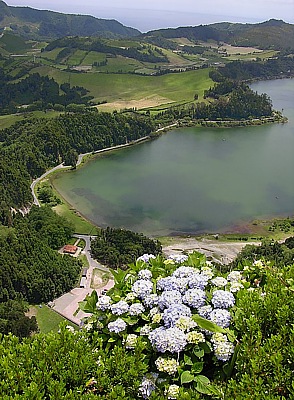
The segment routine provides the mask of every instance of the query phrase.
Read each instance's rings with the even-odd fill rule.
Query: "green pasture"
[[[106,99],[108,102],[112,102],[122,100],[138,100],[150,96],[158,95],[168,99],[172,102],[192,101],[196,92],[201,100],[204,90],[213,85],[213,81],[209,77],[209,73],[210,69],[203,69],[179,73],[168,74],[160,76],[142,76],[133,74],[87,73],[73,73],[65,71],[61,71],[44,66],[35,68],[33,72],[38,72],[42,75],[48,75],[56,80],[59,84],[70,81],[72,85],[82,86],[89,90],[89,94],[93,96],[95,101],[101,101]]]
[[[45,51],[41,53],[40,57],[42,58],[46,58],[52,60],[52,61],[55,60],[60,51],[64,49],[62,48],[56,48],[50,51]]]
[[[82,65],[91,65],[95,62],[100,62],[105,61],[106,57],[107,56],[103,53],[98,52],[94,51],[91,51],[86,54],[81,64]]]
[[[67,320],[44,304],[40,306],[31,306],[31,309],[36,316],[37,322],[40,332],[45,333],[47,333],[51,331],[56,332],[58,331],[60,323],[66,321],[67,321],[67,325],[69,325],[77,329],[77,325],[76,325],[71,322]]]
[[[37,111],[22,113],[16,114],[4,115],[0,116],[0,129],[4,129],[9,127],[13,125],[15,123],[30,117],[43,118],[48,118],[46,119],[54,118],[60,115],[62,113],[61,112],[51,110],[53,111],[47,111],[46,113],[43,111]]]
[[[83,61],[87,53],[87,51],[78,49],[67,59],[67,63],[70,65],[80,65]]]
[[[128,48],[133,47],[138,47],[140,44],[140,42],[136,42],[136,41],[121,39],[122,40],[117,39],[119,40],[107,40],[107,45],[114,47]]]
[[[125,59],[127,58],[121,56],[113,57],[107,59],[107,64],[108,65],[96,67],[97,71],[99,71],[111,73],[121,72],[125,73],[129,72],[133,72],[137,69],[142,67],[143,64],[141,62],[134,59]]]

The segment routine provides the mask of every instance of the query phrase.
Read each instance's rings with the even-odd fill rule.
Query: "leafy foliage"
[[[107,228],[101,230],[100,234],[91,243],[91,251],[94,257],[100,262],[113,268],[122,267],[136,260],[140,254],[148,253],[155,254],[161,254],[161,246],[159,242],[148,238],[142,234],[123,229]]]
[[[47,302],[69,290],[75,285],[81,267],[78,261],[69,256],[63,256],[59,254],[54,250],[64,245],[72,233],[72,227],[62,218],[56,215],[50,208],[42,207],[43,208],[34,207],[27,217],[17,216],[13,219],[14,229],[7,236],[0,239],[0,245],[1,249],[0,258],[0,302],[4,302],[9,300],[22,298],[31,303],[36,303]]]

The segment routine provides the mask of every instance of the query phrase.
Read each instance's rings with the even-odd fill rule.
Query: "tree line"
[[[134,262],[137,258],[143,254],[151,254],[156,255],[161,253],[161,245],[159,241],[150,239],[142,234],[136,233],[128,230],[111,228],[101,229],[101,231],[95,239],[91,243],[91,250],[93,257],[103,264],[115,269],[119,267],[124,268],[128,264]]]
[[[67,83],[59,85],[54,79],[47,76],[42,76],[36,72],[17,82],[13,83],[11,81],[11,77],[7,76],[0,66],[0,114],[8,114],[17,112],[19,110],[19,106],[25,106],[24,110],[33,109],[45,109],[49,107],[52,107],[57,104],[64,106],[74,103],[75,104],[88,104],[92,97],[87,95],[88,91],[82,87],[77,86],[71,87]]]

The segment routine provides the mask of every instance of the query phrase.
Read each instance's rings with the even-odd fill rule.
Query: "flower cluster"
[[[232,271],[224,277],[216,274],[212,266],[200,259],[194,263],[195,258],[190,258],[186,256],[171,256],[158,268],[160,260],[156,258],[156,263],[151,261],[156,257],[146,254],[138,259],[133,271],[125,276],[132,276],[132,281],[128,280],[125,289],[116,289],[107,296],[102,296],[98,299],[97,306],[100,324],[104,324],[104,332],[108,330],[113,340],[115,334],[119,335],[126,349],[134,349],[138,341],[143,341],[147,352],[151,352],[146,358],[150,364],[149,374],[145,376],[140,386],[139,393],[140,397],[148,399],[157,386],[158,380],[163,379],[163,385],[168,399],[176,399],[179,393],[179,387],[175,384],[170,385],[171,376],[173,383],[180,379],[179,374],[185,371],[191,372],[191,364],[185,365],[184,360],[197,360],[205,366],[206,353],[213,352],[213,360],[228,361],[234,352],[234,344],[228,340],[226,334],[231,322],[230,308],[235,306],[235,297],[234,293],[243,288],[244,279],[240,271]],[[218,326],[211,329],[213,323]],[[223,333],[213,333],[219,331]]]
[[[116,303],[111,305],[110,308],[112,313],[116,315],[121,315],[127,313],[129,309],[129,306],[127,302],[123,300],[120,300],[120,301]]]
[[[165,328],[161,326],[153,330],[148,336],[149,339],[154,349],[161,353],[165,353],[167,352],[174,353],[178,353],[184,350],[187,343],[186,335],[181,329],[174,327],[169,328],[165,329]]]
[[[167,374],[172,375],[176,373],[179,366],[179,362],[176,360],[172,358],[167,358],[159,357],[155,362],[156,368],[157,366],[158,371],[162,372],[166,372]]]
[[[227,336],[221,333],[214,333],[212,336],[211,341],[213,345],[214,351],[214,353],[217,359],[224,362],[229,360],[234,351],[234,347],[232,343],[228,341]]]
[[[120,318],[118,318],[118,319],[112,322],[108,323],[108,325],[107,325],[110,332],[120,333],[121,332],[125,330],[127,326],[126,322]]]

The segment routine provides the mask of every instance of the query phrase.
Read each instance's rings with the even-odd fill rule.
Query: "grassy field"
[[[44,118],[51,119],[49,118],[54,118],[60,115],[62,113],[55,111],[51,110],[53,111],[47,111],[46,113],[43,111],[37,111],[26,113],[13,114],[0,116],[0,129],[4,129],[9,127],[15,123],[29,117]]]
[[[74,209],[67,203],[63,200],[62,199],[63,203],[58,205],[52,208],[56,211],[56,213],[64,217],[68,220],[72,222],[74,226],[74,232],[78,234],[96,235],[97,231],[97,227],[89,221],[84,218]]]
[[[100,62],[105,61],[106,57],[107,56],[103,53],[96,52],[94,51],[90,51],[92,52],[88,52],[82,62],[81,65],[91,65],[95,62]]]
[[[77,329],[77,325],[73,324],[72,322],[68,321],[60,315],[45,305],[41,305],[41,307],[39,306],[31,306],[30,309],[30,314],[36,316],[37,321],[40,332],[45,333],[47,333],[51,331],[56,332],[57,332],[59,328],[59,324],[62,322],[67,321],[67,325],[69,325]]]
[[[87,54],[87,51],[81,50],[76,50],[67,60],[67,64],[70,65],[80,65],[84,59]]]
[[[58,83],[62,83],[70,81],[72,85],[84,86],[88,90],[96,102],[105,100],[112,102],[123,100],[139,100],[149,96],[159,96],[164,98],[171,102],[176,102],[191,101],[197,92],[201,101],[203,95],[203,91],[211,86],[213,82],[209,77],[209,73],[210,69],[203,69],[187,72],[170,74],[159,76],[141,76],[130,74],[117,74],[87,73],[72,73],[46,67],[39,67],[34,69],[34,72],[38,72],[42,75],[48,75],[54,78]]]

